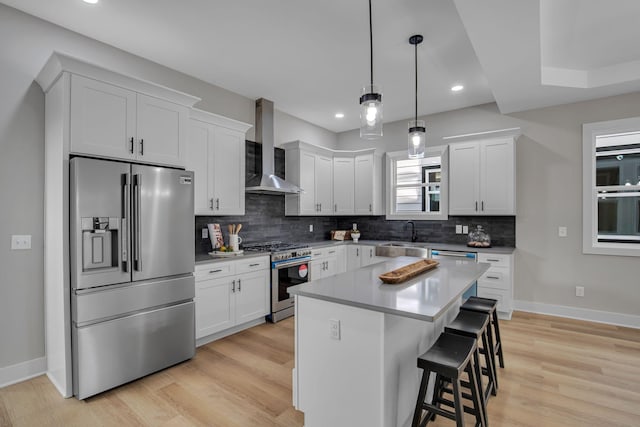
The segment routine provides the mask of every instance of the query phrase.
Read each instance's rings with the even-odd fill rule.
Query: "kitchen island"
[[[334,426],[366,426],[385,427],[410,425],[418,389],[421,371],[416,367],[416,358],[429,348],[444,328],[457,314],[462,294],[488,269],[490,265],[469,260],[442,260],[438,267],[399,284],[388,285],[379,280],[378,275],[420,260],[412,257],[398,257],[374,265],[289,288],[296,300],[295,365],[293,376],[293,398],[295,407],[305,413],[305,427]]]

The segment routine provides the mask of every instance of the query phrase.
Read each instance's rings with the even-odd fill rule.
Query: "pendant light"
[[[372,24],[372,13],[371,0],[369,0],[370,53],[370,84],[363,87],[362,94],[360,98],[360,118],[361,122],[360,131],[360,137],[366,139],[376,139],[381,137],[383,133],[382,128],[383,111],[381,88],[373,84],[373,47]]]
[[[418,96],[418,79],[417,56],[417,47],[423,40],[423,35],[414,35],[409,38],[410,44],[414,45],[415,59],[415,116],[414,120],[410,121],[408,125],[408,158],[423,158],[424,156],[426,144],[426,129],[424,120],[417,120]]]

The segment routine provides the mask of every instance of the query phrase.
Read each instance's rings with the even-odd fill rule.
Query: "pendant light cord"
[[[415,120],[417,124],[417,118],[418,98],[418,78],[417,57],[417,42],[414,46],[414,50],[415,54],[414,59],[415,57]]]
[[[372,9],[371,0],[369,0],[369,16],[370,38],[370,68],[371,82],[371,86],[370,90],[373,92],[373,49],[372,16]]]

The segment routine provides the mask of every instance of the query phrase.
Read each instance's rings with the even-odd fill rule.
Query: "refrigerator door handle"
[[[125,272],[129,272],[129,256],[128,251],[129,247],[128,242],[129,242],[128,237],[130,223],[129,219],[130,215],[130,188],[129,175],[125,173],[124,178],[123,192],[124,204],[123,202],[124,209],[121,228],[121,246],[123,268]]]
[[[134,213],[133,213],[135,224],[135,232],[133,237],[134,241],[134,252],[135,270],[140,271],[142,270],[141,255],[140,251],[141,233],[141,226],[140,203],[140,195],[141,179],[142,177],[139,173],[134,176]]]

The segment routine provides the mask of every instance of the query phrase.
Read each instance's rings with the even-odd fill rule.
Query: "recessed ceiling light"
[[[93,4],[97,4],[99,0],[82,0],[86,3]]]
[[[344,118],[344,114],[342,113],[336,113],[335,116],[337,118]]]
[[[455,85],[451,87],[451,91],[456,92],[460,91],[464,89],[464,86],[462,85]]]

